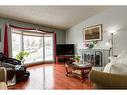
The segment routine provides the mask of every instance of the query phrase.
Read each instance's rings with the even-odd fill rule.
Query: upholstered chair
[[[7,89],[7,76],[6,69],[4,67],[0,67],[0,89]]]
[[[115,74],[107,73],[98,71],[92,70],[89,75],[90,80],[92,81],[95,89],[127,89],[127,75]]]

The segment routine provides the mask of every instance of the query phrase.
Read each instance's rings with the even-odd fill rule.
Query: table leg
[[[81,70],[81,82],[84,82],[84,70]]]
[[[66,75],[67,77],[69,73],[68,69],[68,66],[69,65],[65,64]]]

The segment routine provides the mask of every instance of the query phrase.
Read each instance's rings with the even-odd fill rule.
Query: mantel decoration
[[[83,35],[84,41],[97,41],[102,40],[102,24],[98,24],[100,25],[96,25],[84,28],[83,31]]]
[[[89,47],[87,48],[92,49],[94,46],[95,48],[95,44],[96,46],[97,41],[92,41],[94,42],[85,42],[85,47]]]

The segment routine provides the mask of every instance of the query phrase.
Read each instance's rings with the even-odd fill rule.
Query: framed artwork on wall
[[[96,25],[84,28],[83,31],[83,35],[84,41],[97,41],[102,40],[102,24],[98,24],[100,25]]]

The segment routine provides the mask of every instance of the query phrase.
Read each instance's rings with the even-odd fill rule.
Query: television
[[[62,55],[61,56],[63,55],[64,56],[74,56],[74,44],[57,44],[56,47],[56,55],[58,56]]]

